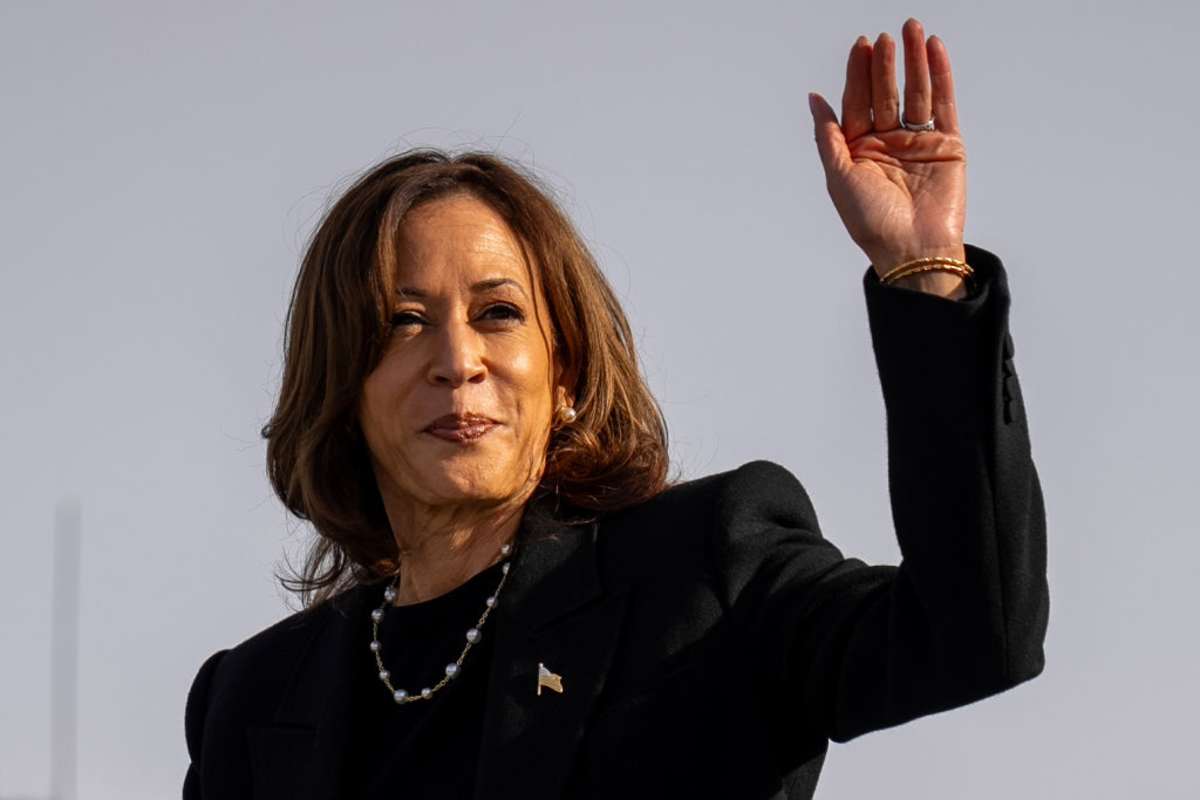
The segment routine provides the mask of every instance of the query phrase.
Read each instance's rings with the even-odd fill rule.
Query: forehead
[[[421,203],[407,213],[397,232],[395,271],[393,277],[398,287],[447,288],[460,284],[473,284],[482,279],[505,277],[516,281],[524,288],[535,280],[518,237],[502,217],[488,204],[472,195],[460,193]]]

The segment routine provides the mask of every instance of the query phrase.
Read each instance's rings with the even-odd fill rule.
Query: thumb
[[[820,94],[810,92],[808,96],[810,108],[814,121],[814,135],[821,160],[828,179],[835,175],[847,172],[854,166],[842,130],[832,109]]]

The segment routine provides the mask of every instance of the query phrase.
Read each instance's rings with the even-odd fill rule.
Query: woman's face
[[[548,323],[542,322],[547,304],[511,229],[489,205],[468,194],[454,194],[418,205],[407,214],[400,232],[397,274],[384,279],[391,292],[391,332],[380,363],[365,379],[358,416],[373,459],[376,476],[385,499],[413,500],[426,505],[494,504],[530,492],[541,476],[556,397]],[[447,415],[480,415],[493,421],[479,437],[454,440],[451,432],[432,430],[428,426]]]

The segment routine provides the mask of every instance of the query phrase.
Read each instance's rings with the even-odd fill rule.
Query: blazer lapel
[[[474,798],[520,797],[526,800],[561,798],[581,740],[588,713],[605,682],[626,605],[626,592],[603,593],[596,562],[597,523],[572,524],[559,520],[551,506],[553,497],[528,504],[508,584],[502,593],[492,634],[497,637],[489,683]],[[562,694],[546,687],[538,694],[539,663],[561,678]]]

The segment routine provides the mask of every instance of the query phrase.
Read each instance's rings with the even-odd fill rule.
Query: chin
[[[443,499],[480,500],[503,500],[511,494],[511,481],[507,480],[505,471],[497,468],[491,459],[460,459],[441,462],[424,470],[421,481],[432,495]]]

